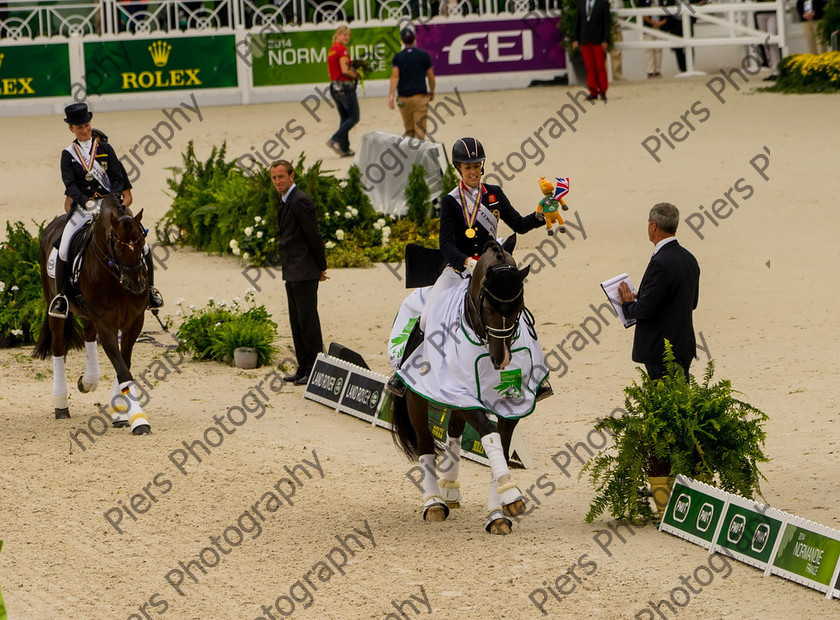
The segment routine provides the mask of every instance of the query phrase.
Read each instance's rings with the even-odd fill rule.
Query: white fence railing
[[[395,20],[405,16],[420,20],[440,16],[457,17],[514,14],[554,16],[559,14],[559,0],[227,0],[205,1],[167,0],[67,0],[59,2],[41,2],[30,0],[7,0],[0,4],[0,38],[13,40],[126,33],[143,35],[184,31],[203,31],[233,28],[251,28],[269,25],[292,25]]]

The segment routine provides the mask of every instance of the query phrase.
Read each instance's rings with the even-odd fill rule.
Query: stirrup
[[[149,287],[149,309],[155,309],[160,308],[164,306],[164,301],[162,296],[158,290],[154,287]]]
[[[536,393],[535,402],[538,402],[553,395],[554,394],[553,389],[550,384],[546,378],[540,385],[537,389]]]
[[[401,397],[405,396],[407,388],[395,371],[388,381],[386,385],[386,390],[391,394],[397,397]]]
[[[48,311],[49,316],[62,319],[66,319],[68,315],[69,305],[67,298],[64,294],[57,294],[51,301]]]

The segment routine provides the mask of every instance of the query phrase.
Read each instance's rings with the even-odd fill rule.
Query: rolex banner
[[[91,42],[84,42],[84,58],[86,68],[96,68],[98,80],[97,92],[103,94],[123,94],[127,93],[233,87],[238,85],[234,50],[235,38],[232,34],[216,36],[177,37]]]
[[[65,43],[52,44],[0,46],[0,99],[43,97],[61,96],[66,98],[70,93],[70,79],[69,46]]]

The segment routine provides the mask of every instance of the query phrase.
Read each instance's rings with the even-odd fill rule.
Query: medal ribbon
[[[110,180],[102,166],[96,160],[96,155],[98,151],[99,142],[98,138],[93,138],[94,142],[92,146],[89,161],[85,159],[83,152],[75,140],[72,144],[72,151],[70,147],[65,148],[77,161],[83,168],[87,174],[91,174],[107,192],[111,192],[111,185]]]
[[[90,159],[86,160],[83,152],[78,143],[74,141],[73,146],[77,159],[82,166],[86,173],[90,173],[93,166],[98,148],[98,138],[94,138],[90,154]]]
[[[481,196],[481,191],[480,187],[474,204],[470,208],[463,186],[462,182],[459,186],[460,200],[464,219],[468,228],[473,228],[479,211]]]

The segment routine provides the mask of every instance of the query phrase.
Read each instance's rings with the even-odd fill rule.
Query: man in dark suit
[[[317,307],[317,294],[319,283],[328,279],[324,243],[317,226],[315,207],[308,195],[295,185],[293,165],[284,159],[272,163],[270,170],[271,180],[282,201],[278,216],[278,244],[282,261],[282,272],[287,295],[292,337],[298,364],[296,373],[284,379],[297,385],[306,385],[318,353],[323,351],[323,341]]]
[[[605,60],[605,56],[609,43],[611,23],[610,16],[610,5],[608,0],[578,0],[578,8],[576,17],[574,41],[572,43],[573,50],[580,48],[586,68],[589,93],[587,99],[594,100],[599,96],[606,103],[606,94],[608,86]]]
[[[674,236],[679,222],[679,210],[669,203],[658,203],[651,209],[648,222],[648,236],[655,249],[641,282],[638,294],[634,295],[624,281],[619,286],[619,294],[625,317],[637,319],[632,355],[633,361],[645,364],[647,372],[653,380],[661,378],[666,371],[663,361],[666,338],[672,345],[676,361],[684,368],[687,377],[692,359],[696,357],[696,344],[692,314],[698,303],[700,269],[694,256],[679,244]]]

